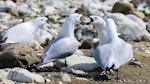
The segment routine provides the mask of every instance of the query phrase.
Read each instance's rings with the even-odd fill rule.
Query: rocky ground
[[[132,42],[131,44],[133,45],[134,51],[134,59],[138,60],[139,63],[135,64],[130,63],[123,66],[119,69],[119,80],[116,80],[116,72],[114,76],[108,76],[109,79],[107,80],[102,80],[103,78],[106,79],[107,77],[105,78],[100,76],[100,69],[95,70],[87,73],[89,74],[87,75],[78,75],[66,73],[67,74],[68,74],[70,78],[71,79],[65,80],[69,82],[65,82],[61,79],[60,78],[60,74],[62,74],[62,72],[38,72],[41,74],[51,74],[53,82],[57,84],[57,83],[59,84],[63,83],[61,84],[149,84],[150,82],[150,67],[149,69],[150,63],[150,42]],[[87,49],[81,51],[85,52],[85,55],[87,55],[87,51],[90,51]]]
[[[45,16],[49,16],[49,22],[44,25],[41,29],[37,30],[34,40],[38,45],[28,46],[24,44],[10,44],[0,43],[0,84],[32,84],[30,83],[37,84],[71,84],[150,84],[150,50],[150,18],[149,1],[143,0],[84,0],[0,0],[0,34],[9,28],[13,27],[13,26],[23,22],[30,19],[34,19],[36,17]],[[114,76],[101,76],[100,74],[101,70],[98,66],[94,59],[87,57],[89,53],[91,46],[92,39],[96,37],[97,34],[93,26],[89,25],[77,25],[75,31],[75,36],[81,45],[79,50],[83,52],[75,53],[74,57],[66,58],[67,64],[67,69],[62,67],[66,66],[64,61],[58,61],[55,68],[48,67],[48,70],[41,71],[40,69],[35,69],[34,66],[35,63],[39,62],[42,53],[48,45],[59,33],[61,26],[69,14],[76,13],[82,13],[86,14],[93,15],[105,16],[106,14],[110,14],[112,18],[116,23],[117,27],[118,26],[117,30],[121,35],[119,36],[126,41],[133,40],[129,42],[133,47],[134,53],[134,58],[127,64],[126,64],[119,69],[119,80],[116,79],[116,72]],[[43,31],[48,33],[39,33]],[[122,1],[124,2],[117,2]]]

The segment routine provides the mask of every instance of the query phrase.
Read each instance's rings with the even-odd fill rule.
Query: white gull
[[[38,29],[44,24],[47,22],[48,18],[44,17],[40,17],[36,18],[32,20],[27,21],[19,24],[15,26],[10,28],[2,33],[1,38],[1,40],[0,41],[6,43],[18,43],[31,44],[34,38],[34,34],[36,31]]]

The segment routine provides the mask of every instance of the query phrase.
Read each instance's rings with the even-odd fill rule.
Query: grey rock
[[[65,67],[61,68],[61,70],[62,72],[73,73],[74,71],[72,68],[68,67]]]
[[[135,47],[135,50],[138,51],[143,51],[144,49],[140,47]]]
[[[67,64],[65,64],[65,59],[60,59],[55,62],[55,66],[60,69],[64,67],[66,67]]]
[[[0,68],[4,68],[11,67],[9,68],[14,67],[25,67],[34,63],[39,62],[39,60],[37,56],[36,58],[36,54],[34,50],[28,46],[24,44],[20,44],[16,43],[17,44],[0,44]]]
[[[88,81],[89,81],[87,78],[77,77],[76,78],[77,80]]]

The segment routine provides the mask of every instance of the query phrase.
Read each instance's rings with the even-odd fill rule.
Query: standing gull
[[[60,34],[59,34],[57,38],[52,41],[46,49],[43,56],[42,55],[41,63],[38,65],[41,65],[41,66],[38,67],[43,67],[42,65],[50,62],[53,61],[57,60],[58,59],[64,58],[73,54],[78,48],[78,42],[74,36],[74,29],[76,24],[80,23],[80,17],[83,15],[79,14],[70,14],[69,16],[64,23],[61,28]]]
[[[106,23],[101,17],[97,16],[91,16],[89,17],[94,20],[91,20],[94,22],[90,23],[95,27],[97,32],[98,32],[98,38],[94,38],[92,42],[94,46],[92,46],[92,48],[89,53],[89,56],[94,56],[94,54],[96,47],[98,44],[101,45],[105,44],[107,39],[107,32]],[[124,44],[126,44],[126,42],[120,38],[118,37],[120,41]]]
[[[39,28],[44,24],[46,23],[48,19],[45,17],[40,17],[36,18],[32,20],[27,21],[23,23],[17,25],[7,30],[2,33],[0,41],[6,43],[18,43],[31,44],[34,37],[34,34],[38,28]]]
[[[94,57],[96,61],[99,65],[104,71],[103,70],[102,74],[113,74],[113,70],[117,70],[118,72],[119,67],[125,64],[130,61],[130,60],[133,56],[133,53],[132,46],[119,38],[117,34],[116,28],[115,28],[116,26],[113,20],[109,18],[107,18],[106,21],[106,26],[107,34],[105,43],[103,45],[99,44],[96,49],[95,52]],[[98,37],[100,41],[101,38]],[[100,32],[99,30],[98,32]]]

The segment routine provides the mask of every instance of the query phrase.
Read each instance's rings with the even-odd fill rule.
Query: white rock
[[[62,73],[60,77],[62,81],[67,82],[71,82],[71,79],[69,75],[65,73],[63,75]]]
[[[146,25],[143,20],[138,17],[137,16],[132,14],[129,14],[125,16],[127,16],[127,17],[138,24],[141,28],[141,29],[145,30],[146,29]]]
[[[7,68],[3,69],[0,69],[0,73],[3,77],[7,78],[7,76],[11,69]]]
[[[20,14],[22,16],[36,16],[36,13],[34,12],[29,8],[28,9],[28,5],[24,4],[22,5],[17,7],[17,11],[19,15]]]
[[[117,26],[117,32],[122,34],[123,35],[125,36],[123,38],[131,40],[138,40],[142,37],[140,36],[145,36],[150,37],[150,35],[146,30],[146,25],[137,17],[133,15],[130,15],[126,16],[120,13],[113,13],[110,15],[110,19],[111,18],[116,22]],[[136,20],[138,21],[135,21]]]
[[[81,50],[77,50],[74,54],[75,55],[84,55],[84,54]]]
[[[8,29],[8,27],[2,24],[0,24],[0,30],[1,32],[7,29]]]
[[[57,10],[53,7],[55,6],[45,6],[44,11],[44,15],[49,15],[55,13],[54,11]]]
[[[58,84],[63,84],[63,82],[59,81],[58,80]]]
[[[76,77],[77,80],[88,81],[90,81],[86,78]]]
[[[59,59],[55,62],[55,66],[60,69],[64,67],[66,67],[67,64],[65,63],[66,59]],[[83,52],[79,50],[78,50],[73,54],[76,55],[83,55]]]
[[[78,70],[89,71],[94,69],[98,67],[99,67],[96,62],[94,58],[85,56],[83,56],[83,52],[82,52],[79,50],[77,50],[72,56],[68,57],[65,59],[61,59],[56,61],[56,66],[59,68],[66,67],[66,64],[68,68],[72,68],[72,69],[69,69],[69,71],[72,72],[70,73],[75,72],[71,70],[73,69]],[[66,63],[65,65],[65,61],[66,59]],[[64,70],[66,71],[66,69]],[[67,70],[68,71],[68,69]]]
[[[145,53],[150,54],[150,51],[149,50],[145,50]]]
[[[38,83],[44,83],[45,82],[44,78],[40,75],[36,74],[30,72],[25,69],[21,68],[13,68],[9,73],[7,77],[7,79],[20,82],[33,83],[33,82]]]
[[[40,43],[33,39],[31,44],[30,45],[33,49],[37,51],[41,51],[42,49],[42,52],[44,48],[40,45]]]
[[[83,75],[87,75],[87,73],[81,70],[73,70],[73,73],[76,74]]]
[[[49,79],[45,79],[46,84],[47,83],[50,83],[52,81]]]
[[[7,79],[2,75],[0,73],[0,84],[16,84],[12,81]]]
[[[0,12],[0,18],[2,19],[6,19],[7,20],[11,19],[11,15],[8,13]]]
[[[66,58],[66,60],[67,66],[72,68],[76,70],[78,70],[89,71],[94,69],[98,67],[99,67],[94,58],[85,56],[73,55],[71,56]]]
[[[54,62],[50,62],[42,65],[39,65],[38,68],[43,68],[50,67],[54,67]]]
[[[60,69],[64,67],[66,67],[65,60],[66,59],[60,59],[56,61],[55,62],[55,66]]]

